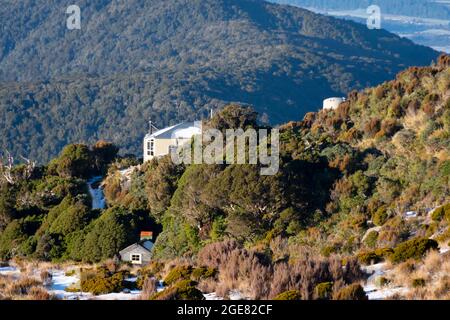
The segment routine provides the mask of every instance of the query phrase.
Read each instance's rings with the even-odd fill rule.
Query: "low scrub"
[[[160,262],[154,261],[138,271],[138,277],[136,283],[136,285],[138,289],[142,289],[146,280],[148,279],[155,278],[159,278],[159,274],[160,274],[164,267],[164,264]]]
[[[128,271],[121,271],[116,273],[112,273],[105,269],[101,268],[95,272],[93,271],[86,271],[81,273],[81,278],[80,282],[81,286],[81,290],[84,292],[89,292],[95,295],[106,294],[114,292],[121,292],[125,287],[125,280],[128,275]]]
[[[365,245],[366,245],[370,248],[372,248],[376,247],[379,234],[377,231],[371,231],[367,236],[364,241]]]
[[[421,278],[416,278],[412,280],[412,287],[415,288],[421,287],[425,287],[426,283],[425,279]]]
[[[364,252],[360,253],[357,255],[358,259],[359,262],[364,265],[368,265],[372,264],[377,263],[383,260],[383,258],[378,255],[373,251],[369,251],[371,252]]]
[[[193,270],[191,274],[191,278],[196,281],[212,278],[216,277],[216,276],[218,272],[216,268],[210,267],[198,267]]]
[[[275,300],[299,300],[301,299],[301,295],[300,291],[296,290],[288,290],[290,291],[286,291],[279,294],[273,299]]]
[[[365,275],[356,258],[350,257],[344,261],[339,257],[334,255],[328,258],[318,256],[307,248],[302,247],[302,252],[295,259],[273,262],[264,252],[244,248],[239,244],[229,241],[207,245],[198,254],[198,263],[205,266],[218,269],[217,285],[214,289],[218,295],[220,290],[224,297],[231,289],[238,289],[252,299],[274,299],[287,292],[294,291],[299,291],[302,300],[315,299],[317,295],[315,289],[317,285],[328,282],[337,283],[342,286],[364,279]],[[208,290],[214,287],[209,283]],[[327,294],[320,295],[326,298]]]
[[[371,251],[367,251],[359,253],[357,256],[359,262],[364,265],[369,265],[374,263],[378,263],[383,261],[387,258],[393,253],[393,249],[389,248],[378,248],[378,249]]]
[[[390,282],[390,280],[385,277],[381,276],[375,279],[375,284],[379,287],[383,287],[389,284]]]
[[[378,226],[382,226],[387,220],[389,216],[388,211],[387,213],[386,207],[381,207],[373,214],[372,219],[373,223]]]
[[[195,281],[187,280],[182,280],[164,290],[160,292],[153,295],[149,300],[203,300],[205,299],[201,291],[196,288],[197,283]]]
[[[151,278],[149,277],[145,279],[142,286],[142,291],[139,298],[141,300],[147,300],[155,294],[157,293],[158,281],[153,277]]]
[[[334,294],[333,299],[336,300],[368,300],[368,298],[364,290],[360,284],[356,283],[354,283],[339,290]]]
[[[333,288],[333,282],[322,282],[324,283],[319,283],[315,288],[315,298],[319,300],[328,300],[332,298]]]
[[[193,270],[192,266],[189,266],[184,265],[180,266],[177,266],[172,269],[164,279],[164,283],[167,285],[170,285],[175,283],[181,280],[186,280],[190,279],[191,273],[192,275]]]
[[[432,214],[431,215],[432,220],[436,221],[440,221],[444,219],[449,223],[450,223],[450,203],[449,203],[434,210]]]
[[[393,263],[397,263],[405,261],[409,259],[414,259],[418,260],[424,257],[425,254],[430,250],[438,248],[438,244],[435,240],[423,238],[415,238],[417,239],[412,239],[399,244],[394,250],[391,256],[390,254],[390,259]]]

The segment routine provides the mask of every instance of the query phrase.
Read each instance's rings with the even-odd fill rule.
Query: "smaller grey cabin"
[[[131,245],[124,249],[119,252],[121,260],[127,262],[131,262],[132,264],[143,265],[149,263],[151,260],[151,250],[154,244],[148,240],[146,241],[141,241],[137,243]]]

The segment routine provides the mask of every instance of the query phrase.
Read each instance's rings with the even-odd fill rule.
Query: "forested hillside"
[[[438,53],[381,30],[370,30],[358,24],[318,15],[299,8],[277,5],[258,0],[180,0],[80,1],[82,20],[81,30],[67,30],[65,10],[71,1],[43,1],[19,0],[0,7],[0,18],[3,28],[0,36],[0,148],[10,150],[15,157],[23,155],[43,163],[47,162],[69,142],[93,143],[100,138],[110,140],[120,147],[122,153],[140,153],[142,140],[150,117],[159,128],[179,121],[197,119],[207,115],[210,109],[221,107],[230,102],[254,105],[263,120],[274,124],[300,118],[308,111],[316,110],[323,98],[374,85],[390,79],[400,70],[410,65],[428,65]]]
[[[359,266],[386,260],[406,276],[411,273],[404,268],[425,268],[422,261],[428,251],[450,246],[450,56],[441,56],[436,64],[429,67],[412,67],[398,74],[395,80],[361,91],[352,91],[338,109],[309,113],[300,122],[291,122],[281,126],[281,161],[279,173],[273,176],[261,176],[257,165],[175,165],[168,156],[137,166],[137,159],[117,157],[117,147],[101,141],[90,147],[78,144],[65,147],[62,153],[47,165],[34,168],[29,164],[14,167],[2,166],[0,177],[0,259],[33,258],[40,260],[98,262],[114,256],[119,250],[136,241],[140,230],[153,230],[158,235],[153,253],[153,263],[139,274],[141,281],[163,272],[163,265],[172,267],[164,280],[168,288],[152,298],[157,299],[203,298],[196,288],[199,280],[203,291],[227,292],[238,287],[254,298],[305,299],[367,299],[359,283],[364,276]],[[236,127],[259,127],[252,109],[229,105],[204,124],[221,130]],[[428,271],[411,297],[448,298],[448,280]],[[101,174],[108,207],[103,210],[92,209],[85,179]],[[117,283],[111,271],[102,270],[83,281],[88,292],[110,292],[116,289],[105,287],[110,282]],[[446,259],[435,252],[434,262]],[[439,279],[437,290],[433,279]]]
[[[60,238],[61,250],[50,256],[53,260],[67,257],[97,260],[108,255],[91,252],[79,255],[74,243],[96,236],[108,238],[103,232],[113,232],[111,228],[95,227],[110,216],[128,223],[139,217],[162,224],[163,230],[157,241],[156,256],[163,258],[192,254],[207,243],[229,238],[252,245],[267,243],[279,236],[298,244],[307,244],[318,250],[329,250],[350,254],[365,246],[361,239],[371,222],[383,227],[373,246],[391,247],[413,235],[431,236],[445,226],[438,223],[408,224],[404,219],[405,211],[415,211],[425,219],[430,210],[449,201],[450,130],[450,77],[449,56],[442,56],[436,66],[409,69],[399,74],[396,80],[359,92],[353,91],[337,110],[308,113],[302,122],[292,122],[281,126],[281,170],[276,176],[261,176],[257,165],[174,165],[168,157],[146,163],[127,178],[121,169],[137,162],[127,158],[116,158],[117,148],[103,141],[90,148],[83,145],[71,145],[46,166],[32,169],[24,165],[11,170],[11,179],[5,179],[8,167],[2,167],[1,184],[1,253],[6,256],[17,253],[32,254],[46,236]],[[204,125],[221,129],[243,125],[258,128],[251,109],[230,105]],[[104,182],[104,191],[110,208],[97,219],[99,212],[90,210],[84,179],[106,172],[108,167],[108,172]],[[80,224],[65,225],[66,215],[79,215]],[[127,244],[135,229],[124,229],[122,244]],[[82,206],[84,210],[74,210],[72,206]],[[442,239],[449,236],[448,228]],[[134,221],[129,227],[136,228]]]

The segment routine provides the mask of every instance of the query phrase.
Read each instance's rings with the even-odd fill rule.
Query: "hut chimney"
[[[153,232],[151,231],[141,231],[140,234],[140,241],[144,241],[148,240],[152,241],[153,237]]]

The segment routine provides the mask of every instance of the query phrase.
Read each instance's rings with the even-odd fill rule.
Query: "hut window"
[[[141,262],[141,255],[139,254],[132,254],[131,257],[131,261],[134,262]]]
[[[154,156],[154,139],[150,139],[152,140],[148,141],[147,150],[148,148],[148,155],[150,156]]]

